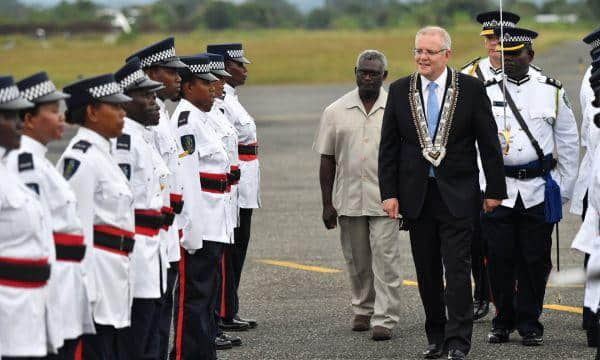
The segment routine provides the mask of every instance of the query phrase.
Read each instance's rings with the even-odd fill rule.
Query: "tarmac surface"
[[[267,86],[240,88],[240,98],[257,121],[260,145],[262,208],[254,212],[251,243],[240,289],[241,316],[256,318],[260,325],[255,329],[238,333],[245,343],[240,347],[218,352],[221,359],[419,359],[427,343],[424,331],[424,314],[415,281],[416,277],[407,233],[400,231],[398,238],[404,251],[400,263],[405,283],[402,289],[401,320],[390,341],[375,342],[370,339],[370,332],[352,332],[350,328],[351,312],[349,287],[339,241],[338,230],[327,231],[321,221],[321,201],[318,180],[319,157],[311,148],[320,115],[325,106],[353,88],[351,75],[348,84],[315,86]],[[490,345],[485,342],[492,315],[475,324],[470,359],[592,359],[596,349],[586,348],[585,332],[581,330],[581,309],[583,290],[581,286],[561,288],[549,286],[544,304],[564,306],[559,310],[545,309],[541,320],[545,326],[545,345],[529,349],[520,345],[520,337],[513,332],[510,344]],[[580,62],[587,63],[589,58],[585,46],[573,43],[555,48],[551,54],[540,55],[534,62],[564,83],[579,119],[579,88],[584,69]],[[568,248],[581,222],[578,217],[569,215],[567,206],[563,211],[565,217],[560,225],[560,269],[582,266],[582,255]],[[51,147],[54,160],[64,147],[64,142]],[[397,79],[401,74],[390,74],[390,79]],[[556,270],[556,249],[552,253]],[[349,61],[348,68],[350,75],[353,64]]]

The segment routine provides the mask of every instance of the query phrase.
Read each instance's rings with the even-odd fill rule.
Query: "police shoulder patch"
[[[80,165],[80,161],[72,158],[66,158],[64,159],[63,172],[63,177],[67,180],[69,180],[75,173]]]
[[[183,111],[179,114],[178,123],[178,127],[180,127],[187,124],[188,123],[189,111]]]
[[[127,150],[129,151],[131,147],[131,136],[128,134],[123,134],[117,138],[116,145],[116,149],[119,150]]]
[[[20,172],[28,170],[32,170],[34,169],[34,165],[33,158],[32,154],[30,153],[25,152],[18,155],[18,171]]]
[[[548,84],[558,88],[559,89],[563,88],[562,87],[562,83],[558,80],[548,77],[546,77],[546,81],[544,81]]]
[[[476,57],[478,58],[473,59],[467,63],[462,66],[461,69],[462,70],[474,64],[479,62],[481,59],[481,57]]]
[[[26,183],[25,185],[35,192],[38,195],[40,195],[39,186],[37,183]]]
[[[73,149],[81,150],[81,151],[85,153],[91,147],[91,143],[87,141],[83,140],[81,140],[79,141],[73,145]]]
[[[130,164],[124,163],[119,163],[118,165],[128,180],[132,179],[131,178],[131,168]]]
[[[488,80],[484,83],[485,88],[486,87],[499,83],[498,82],[498,80],[496,78],[493,78]]]
[[[185,135],[181,136],[181,144],[184,151],[189,155],[193,154],[195,150],[195,140],[194,135],[188,134],[189,135]]]

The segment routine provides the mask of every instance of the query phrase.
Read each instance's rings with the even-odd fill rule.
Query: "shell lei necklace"
[[[439,166],[446,154],[446,148],[455,110],[456,108],[459,91],[457,70],[451,69],[448,71],[451,78],[450,85],[446,91],[435,139],[432,141],[428,133],[427,120],[425,116],[420,94],[417,84],[418,76],[417,72],[413,73],[410,80],[409,101],[413,120],[422,151],[423,157],[435,167]]]

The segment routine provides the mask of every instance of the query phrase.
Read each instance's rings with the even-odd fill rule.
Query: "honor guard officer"
[[[208,113],[212,107],[215,96],[210,83],[219,80],[210,73],[209,57],[200,55],[181,58],[189,68],[182,70],[182,98],[174,112],[171,120],[177,124],[177,135],[184,151],[181,155],[185,172],[183,188],[186,201],[182,214],[190,220],[183,230],[182,249],[179,272],[179,283],[175,290],[174,325],[175,331],[174,348],[171,354],[171,359],[216,359],[215,342],[216,337],[215,310],[217,291],[217,271],[223,251],[223,244],[230,244],[232,239],[229,221],[229,188],[227,176],[230,170],[230,164],[226,150],[219,137],[208,124]]]
[[[538,36],[536,32],[519,28],[505,28],[504,33],[504,47],[497,50],[504,51],[506,73],[509,81],[504,85],[501,76],[486,82],[486,87],[498,128],[503,150],[508,197],[498,208],[482,215],[482,233],[488,244],[488,266],[493,296],[497,310],[488,339],[490,343],[508,342],[510,332],[516,328],[522,337],[523,346],[542,345],[544,328],[539,320],[542,310],[546,284],[552,266],[551,261],[552,234],[553,224],[560,221],[562,204],[570,198],[575,181],[579,155],[577,127],[567,96],[559,81],[539,74],[529,66],[534,56],[532,40]],[[552,154],[555,147],[558,155],[558,165]],[[506,86],[506,98],[503,97],[503,86]],[[518,283],[518,288],[514,287],[514,278]]]
[[[122,135],[125,114],[121,104],[132,100],[123,94],[122,89],[111,73],[81,80],[65,87],[63,91],[71,96],[67,101],[66,123],[81,125],[56,165],[74,191],[78,202],[77,211],[83,227],[83,233],[87,249],[83,262],[90,290],[96,334],[83,336],[83,359],[124,359],[128,356],[122,343],[124,329],[130,326],[132,298],[133,294],[131,254],[134,247],[134,234],[135,230],[133,200],[133,195],[127,179],[117,164],[111,152],[110,139]]]
[[[594,93],[589,80],[592,72],[592,65],[587,70],[582,81],[580,91],[580,97],[582,117],[581,126],[581,145],[586,151],[581,162],[577,180],[574,188],[570,211],[572,214],[581,215],[584,220],[587,212],[588,196],[588,189],[593,178],[592,165],[597,155],[596,150],[600,133],[600,129],[593,125],[593,121],[594,115],[599,111],[591,104],[594,97]],[[588,346],[597,346],[596,340],[598,331],[596,318],[589,308],[584,307],[583,312],[582,327],[587,330]],[[586,36],[583,41],[590,46],[592,58],[600,61],[600,28]],[[584,267],[586,267],[592,250],[592,243],[590,242],[585,244],[581,243],[577,246],[585,253]]]
[[[162,246],[160,232],[167,217],[163,213],[165,202],[162,189],[166,187],[169,173],[167,167],[155,146],[153,127],[159,123],[159,108],[156,102],[156,91],[163,88],[162,83],[150,80],[141,69],[140,59],[132,58],[115,75],[115,79],[124,90],[133,100],[123,105],[126,114],[123,134],[115,139],[111,139],[114,158],[129,181],[134,196],[136,245],[131,256],[133,267],[134,281],[131,326],[125,330],[125,346],[131,359],[159,359],[159,330],[160,300],[165,290],[167,261],[165,251],[166,247]]]
[[[150,45],[130,56],[127,60],[137,56],[140,60],[142,69],[150,79],[162,83],[165,87],[157,92],[157,97],[156,101],[159,107],[160,117],[159,123],[154,129],[156,146],[170,172],[168,180],[168,200],[173,211],[176,215],[173,225],[167,230],[161,230],[160,234],[164,238],[162,242],[167,244],[167,256],[169,263],[169,268],[167,272],[167,289],[162,300],[160,320],[160,357],[164,358],[167,356],[173,304],[173,287],[176,280],[180,255],[179,244],[179,230],[184,227],[184,219],[180,216],[183,205],[180,171],[180,162],[178,156],[182,151],[177,141],[174,128],[176,125],[171,123],[164,101],[169,100],[178,100],[182,80],[177,71],[186,67],[176,55],[174,38],[170,37],[154,44]]]
[[[225,79],[231,76],[225,69],[223,56],[216,54],[206,53],[210,60],[210,72],[220,80],[212,83],[215,94],[215,100],[208,116],[208,123],[220,138],[227,152],[229,161],[231,165],[228,176],[230,204],[230,217],[231,235],[233,236],[235,228],[239,226],[238,185],[241,173],[239,169],[238,144],[238,134],[234,127],[225,115],[222,107]],[[232,243],[224,246],[223,255],[220,260],[218,294],[216,306],[216,316],[220,319],[231,319],[237,312],[238,301],[233,270],[233,264],[231,256],[231,251],[235,250],[232,237]],[[225,333],[218,325],[216,343],[217,349],[224,348],[229,348],[233,345],[238,346],[242,344],[242,338]],[[239,324],[244,327],[247,324]]]
[[[461,72],[476,77],[484,82],[493,78],[502,72],[502,67],[500,54],[495,50],[499,42],[499,36],[494,33],[495,29],[499,29],[501,24],[505,28],[514,28],[520,19],[520,15],[505,11],[502,12],[502,23],[500,17],[500,11],[491,11],[479,14],[476,18],[478,22],[482,24],[482,29],[479,35],[484,37],[484,46],[487,51],[488,56],[484,58],[478,57],[463,66]]]
[[[15,173],[7,168],[5,162],[7,153],[19,148],[23,124],[19,117],[19,111],[35,105],[24,99],[10,76],[0,76],[0,176],[4,184],[0,188],[0,265],[0,325],[0,355],[3,360],[46,356],[48,350],[49,331],[46,317],[47,291],[47,283],[50,277],[50,265],[48,260],[51,254],[52,241],[40,203],[33,192],[23,183]]]
[[[35,104],[35,107],[21,111],[24,127],[20,150],[9,153],[8,166],[17,172],[22,181],[36,193],[44,207],[53,235],[56,259],[52,266],[49,300],[58,321],[56,325],[64,342],[58,354],[61,359],[75,359],[82,334],[95,334],[91,305],[84,279],[85,275],[81,262],[86,252],[81,223],[77,213],[77,201],[74,193],[69,185],[55,167],[46,157],[48,143],[62,139],[64,127],[64,117],[60,111],[60,102],[70,96],[57,90],[45,72],[39,72],[16,83],[23,98]]]
[[[223,55],[225,63],[225,70],[233,76],[226,78],[224,89],[225,95],[222,106],[224,113],[237,130],[239,144],[238,149],[239,155],[241,176],[238,187],[239,194],[238,199],[240,218],[239,226],[235,231],[235,249],[231,253],[235,283],[235,288],[238,289],[250,239],[251,227],[251,220],[253,209],[261,207],[260,194],[260,169],[258,157],[258,144],[256,124],[254,120],[239,101],[236,91],[236,87],[244,85],[247,77],[247,71],[245,65],[251,63],[244,56],[242,44],[236,43],[207,45],[207,52]],[[240,318],[236,312],[233,318],[222,319],[221,327],[225,330],[237,330],[245,328],[244,322],[251,328],[255,328],[257,324],[256,320]]]

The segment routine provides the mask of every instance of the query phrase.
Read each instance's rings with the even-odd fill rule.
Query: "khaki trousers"
[[[391,329],[398,323],[400,310],[400,289],[402,285],[400,258],[399,224],[397,220],[382,216],[373,217],[369,216],[339,216],[341,244],[349,275],[352,295],[351,301],[354,314],[360,315],[372,315],[371,326],[382,326]]]

